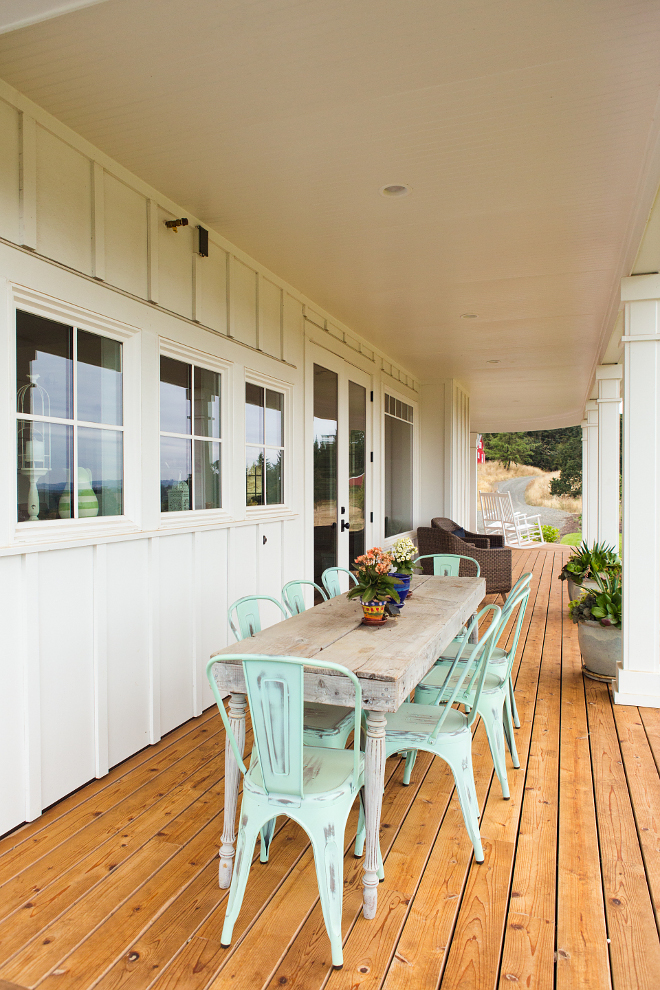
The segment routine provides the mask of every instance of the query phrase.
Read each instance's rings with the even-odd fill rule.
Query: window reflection
[[[246,506],[281,504],[284,500],[283,486],[284,446],[284,397],[283,393],[247,382],[246,387]]]

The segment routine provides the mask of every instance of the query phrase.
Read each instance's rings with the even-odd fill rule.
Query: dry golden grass
[[[531,505],[562,510],[574,514],[582,513],[582,501],[580,497],[554,496],[550,494],[550,480],[559,476],[559,472],[546,473],[530,482],[526,490],[525,499]]]
[[[501,461],[488,461],[478,465],[478,490],[485,492],[493,491],[499,482],[509,480],[513,478],[534,475],[544,476],[545,472],[538,468],[524,465],[511,464],[510,468],[506,469]]]

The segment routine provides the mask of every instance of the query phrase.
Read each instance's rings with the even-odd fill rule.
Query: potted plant
[[[355,559],[353,569],[358,582],[348,592],[347,598],[360,598],[364,615],[363,621],[367,624],[378,624],[387,620],[384,614],[386,601],[393,599],[397,604],[400,600],[393,576],[389,574],[392,564],[392,557],[379,547],[375,547]]]
[[[584,540],[576,549],[562,569],[559,579],[568,581],[569,600],[575,600],[583,588],[593,590],[597,587],[595,579],[597,575],[614,574],[620,577],[621,573],[621,561],[613,547],[603,543],[595,542],[590,549]]]
[[[409,538],[402,537],[396,541],[393,547],[389,552],[395,569],[393,574],[400,600],[399,609],[401,609],[410,589],[410,583],[414,568],[414,559],[417,554],[418,550]]]
[[[610,572],[603,575],[596,573],[595,578],[596,589],[582,592],[579,598],[570,602],[569,609],[573,622],[578,624],[578,636],[583,665],[583,670],[586,675],[597,680],[612,681],[616,675],[617,663],[622,657],[622,648],[621,610],[622,606],[621,583],[619,575]]]

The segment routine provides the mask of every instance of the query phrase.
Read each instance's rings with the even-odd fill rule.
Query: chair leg
[[[508,685],[509,689],[509,695],[511,707],[513,722],[514,726],[518,729],[521,725],[516,705],[514,692],[511,677],[509,677],[509,681]]]
[[[520,762],[518,757],[513,728],[513,723],[510,702],[510,697],[508,691],[506,692],[503,716],[504,730],[506,740],[509,750],[514,768],[520,768]]]
[[[504,799],[508,800],[510,796],[506,771],[506,763],[504,749],[504,729],[502,719],[502,713],[500,709],[503,705],[503,700],[500,705],[499,699],[486,699],[482,697],[478,709],[485,726],[492,757],[496,774],[499,779]]]
[[[473,845],[476,862],[483,863],[484,855],[478,825],[478,809],[471,757],[471,739],[467,744],[465,753],[457,754],[458,758],[451,760],[443,752],[442,757],[448,762],[453,774],[460,805],[467,832]]]
[[[333,967],[340,969],[343,965],[343,954],[341,929],[343,890],[343,852],[335,838],[343,834],[342,825],[338,820],[333,823],[326,823],[319,833],[311,836],[316,868],[321,905],[326,929],[330,940]]]
[[[270,846],[275,832],[277,818],[273,818],[262,827],[261,832],[261,841],[260,862],[264,864],[268,862]]]
[[[366,824],[364,808],[364,802],[363,789],[360,789],[359,796],[359,818],[354,853],[355,857],[359,858],[363,855],[366,836]]]
[[[259,827],[254,827],[249,821],[240,827],[238,837],[235,864],[231,882],[228,904],[221,936],[221,943],[223,947],[228,947],[231,942],[234,925],[240,911],[251,864],[254,848],[259,831]],[[244,817],[242,808],[240,818]]]
[[[417,758],[417,750],[409,750],[406,754],[406,759],[403,778],[403,784],[407,786],[410,784],[411,774]]]

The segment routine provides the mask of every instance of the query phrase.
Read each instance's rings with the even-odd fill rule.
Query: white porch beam
[[[599,541],[613,546],[618,554],[619,546],[619,523],[620,513],[619,480],[620,458],[620,412],[621,408],[620,383],[623,373],[622,365],[601,365],[595,370],[598,388],[598,507],[597,533]]]
[[[582,430],[582,534],[584,540],[590,545],[598,539],[598,403],[594,400],[590,400],[586,403],[585,412],[585,419],[581,422]]]
[[[622,281],[622,299],[625,304],[623,457],[623,659],[618,671],[614,701],[619,704],[660,707],[660,348],[660,274],[626,277]]]
[[[470,531],[476,533],[477,529],[478,495],[478,484],[477,471],[478,467],[477,458],[477,447],[480,434],[471,432],[470,437],[469,464],[469,511],[468,526]]]

